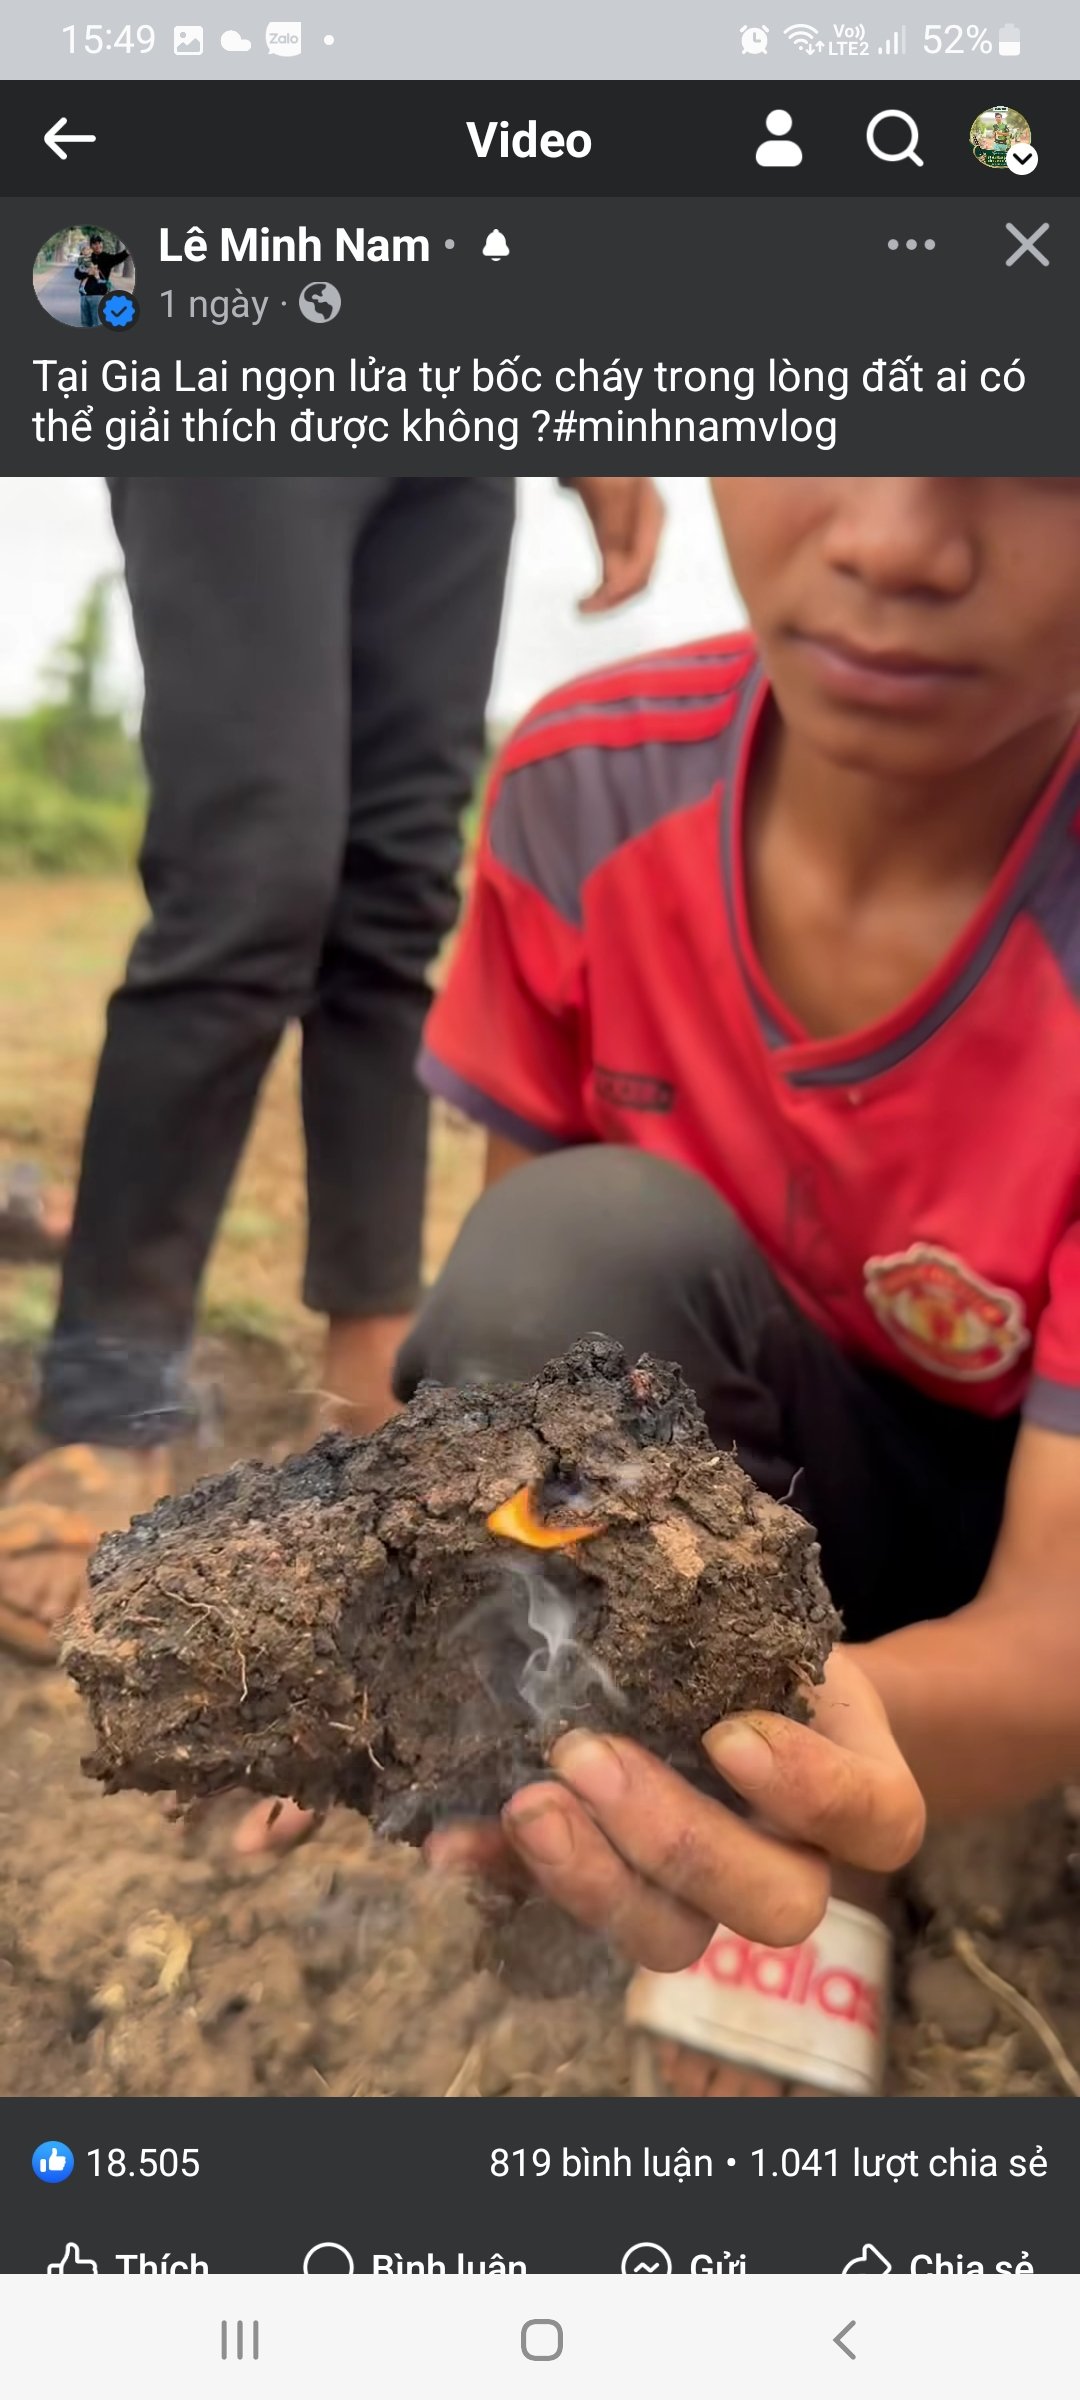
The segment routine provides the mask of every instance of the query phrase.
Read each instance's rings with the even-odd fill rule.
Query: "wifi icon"
[[[811,54],[820,44],[820,38],[817,27],[804,23],[796,23],[785,28],[785,37],[799,50],[805,55]]]

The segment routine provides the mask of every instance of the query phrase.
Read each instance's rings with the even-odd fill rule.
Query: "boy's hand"
[[[581,614],[601,613],[616,607],[642,591],[649,582],[656,559],[664,517],[663,504],[654,482],[648,477],[599,477],[570,478],[587,512],[600,553],[601,581],[596,591],[580,603]]]
[[[497,1824],[449,1827],[429,1838],[426,1855],[436,1868],[471,1871],[505,1880],[522,1872],[583,1925],[602,1932],[633,1962],[662,1972],[685,1968],[703,1953],[718,1923],[769,1946],[798,1943],[817,1927],[829,1896],[831,1863],[884,1873],[903,1865],[920,1845],[925,1819],[921,1796],[892,1738],[883,1706],[861,1669],[841,1650],[832,1655],[824,1688],[813,1695],[814,1727],[763,1714],[727,1720],[704,1734],[704,1749],[720,1777],[753,1806],[755,1822],[738,1817],[629,1740],[574,1731],[558,1743],[551,1759],[559,1780],[531,1785],[513,1795]]]

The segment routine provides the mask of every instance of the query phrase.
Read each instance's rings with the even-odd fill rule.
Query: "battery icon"
[[[999,28],[998,41],[999,55],[1011,57],[1019,55],[1021,46],[1020,31],[1015,25],[1007,24]]]

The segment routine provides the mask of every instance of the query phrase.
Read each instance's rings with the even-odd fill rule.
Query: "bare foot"
[[[245,1815],[234,1837],[233,1848],[237,1855],[245,1857],[285,1853],[298,1846],[313,1834],[321,1821],[318,1812],[304,1810],[290,1799],[259,1801]]]
[[[395,1358],[413,1320],[406,1314],[329,1321],[321,1387],[313,1435],[333,1428],[361,1436],[374,1431],[400,1409],[391,1385]]]
[[[102,1534],[125,1527],[170,1487],[170,1456],[165,1448],[134,1450],[79,1444],[45,1452],[11,1477],[0,1493],[0,1643],[29,1659],[46,1662],[56,1657],[64,1622],[86,1587],[86,1563]]]

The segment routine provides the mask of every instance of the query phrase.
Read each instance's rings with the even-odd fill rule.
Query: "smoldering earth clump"
[[[416,1841],[442,1812],[489,1813],[543,1763],[556,1734],[575,1722],[624,1731],[680,1764],[698,1757],[701,1732],[722,1715],[753,1706],[800,1715],[841,1627],[821,1579],[812,1529],[792,1509],[761,1494],[729,1454],[719,1454],[679,1369],[645,1357],[631,1367],[616,1342],[590,1335],[528,1382],[451,1390],[425,1385],[404,1413],[364,1442],[333,1434],[279,1466],[243,1464],[156,1508],[100,1544],[65,1645],[65,1661],[90,1709],[98,1744],[85,1766],[110,1789],[173,1790],[184,1802],[237,1786],[321,1808],[339,1800]],[[487,1520],[514,1496],[525,1501],[530,1536],[570,1545],[538,1549],[493,1533]]]

